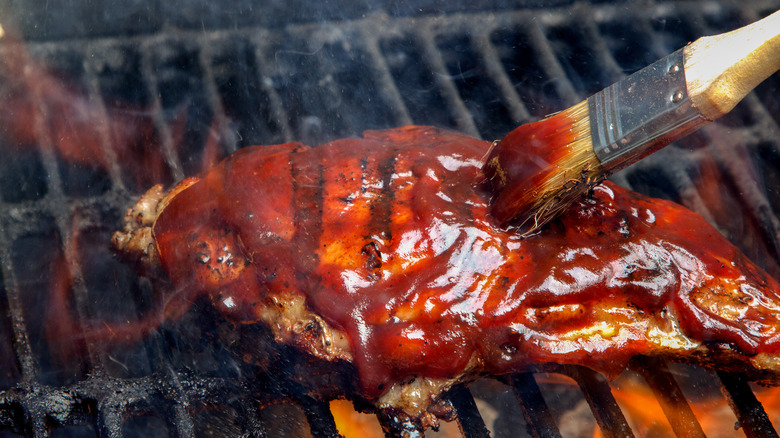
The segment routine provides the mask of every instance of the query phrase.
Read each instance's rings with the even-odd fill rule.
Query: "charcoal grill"
[[[0,436],[104,436],[108,437],[338,435],[327,401],[313,399],[282,371],[261,371],[270,360],[294,369],[297,359],[276,346],[252,345],[270,352],[250,363],[241,359],[241,338],[256,336],[261,328],[226,329],[203,322],[215,319],[206,303],[198,303],[176,323],[165,323],[142,340],[106,346],[62,328],[63,340],[54,348],[43,323],[53,310],[75,312],[85,329],[92,321],[138,321],[154,311],[151,285],[109,254],[107,243],[128,205],[152,182],[170,183],[197,172],[204,158],[215,151],[222,156],[248,145],[301,141],[309,145],[409,123],[438,125],[486,139],[500,138],[515,126],[560,110],[702,35],[734,29],[780,8],[779,1],[645,1],[638,3],[539,1],[406,2],[270,2],[262,7],[243,1],[226,7],[199,0],[178,2],[137,1],[120,9],[103,2],[76,1],[61,5],[38,1],[0,5],[0,23],[24,42],[6,39],[0,49],[3,55],[20,45],[93,109],[97,121],[129,113],[139,134],[128,148],[165,165],[129,169],[113,150],[117,134],[98,122],[94,143],[110,159],[107,167],[69,161],[56,151],[63,132],[42,121],[34,124],[32,138],[21,144],[7,129],[0,133],[0,351]],[[780,276],[780,78],[775,74],[723,120],[613,177],[615,182],[651,196],[672,199],[698,212],[772,275]],[[562,436],[562,407],[572,407],[543,383],[546,374],[525,373],[453,389],[449,395],[464,437],[489,436],[485,412],[499,411],[491,426],[495,436]],[[677,437],[703,436],[702,428],[687,402],[693,385],[721,388],[747,437],[777,437],[771,421],[779,412],[765,412],[744,375],[708,372],[640,357],[631,366],[653,389]],[[574,379],[576,399],[585,401],[605,437],[634,436],[604,377],[581,367],[561,367],[554,372]],[[379,418],[388,435],[419,433],[411,427]],[[50,291],[60,286],[71,289],[67,302],[52,306]],[[41,106],[37,109],[56,119],[55,109]]]

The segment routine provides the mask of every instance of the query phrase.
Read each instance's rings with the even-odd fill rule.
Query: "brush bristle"
[[[604,179],[603,169],[593,150],[587,100],[568,109],[540,121],[524,125],[514,130],[492,148],[483,167],[486,178],[486,185],[492,196],[491,209],[493,216],[504,226],[518,226],[525,235],[533,234],[542,226]]]

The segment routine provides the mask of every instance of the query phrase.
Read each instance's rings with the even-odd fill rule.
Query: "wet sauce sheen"
[[[304,294],[311,309],[348,334],[365,396],[376,397],[392,382],[413,376],[454,377],[475,364],[490,373],[504,373],[542,362],[579,363],[607,372],[621,369],[632,355],[649,353],[647,316],[676,312],[685,334],[695,340],[730,343],[746,354],[776,350],[777,313],[780,308],[776,283],[752,264],[698,216],[672,203],[649,199],[607,183],[596,188],[593,198],[581,201],[537,236],[520,240],[512,230],[499,229],[489,214],[485,195],[477,186],[482,158],[490,144],[464,135],[425,127],[410,127],[366,133],[362,139],[343,139],[314,148],[294,144],[242,149],[174,198],[155,223],[154,232],[163,264],[177,289],[207,292],[233,321],[253,322],[271,294],[286,292]]]
[[[575,139],[571,128],[575,121],[564,113],[559,113],[543,120],[521,125],[513,130],[490,151],[486,159],[488,165],[484,166],[485,179],[485,189],[493,198],[490,208],[490,215],[501,224],[510,224],[521,208],[528,208],[539,195],[542,182],[558,171],[559,163],[566,162],[566,158],[571,155],[571,146]]]

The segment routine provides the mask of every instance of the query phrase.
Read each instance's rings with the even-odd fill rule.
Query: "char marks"
[[[382,149],[383,154],[375,154],[367,155],[365,161],[366,167],[363,173],[363,179],[362,190],[365,192],[376,186],[372,182],[370,177],[371,169],[371,161],[376,161],[378,176],[380,184],[378,192],[374,200],[371,204],[371,221],[368,228],[370,235],[367,237],[376,236],[388,243],[392,238],[392,234],[391,230],[392,220],[391,215],[395,201],[394,190],[392,186],[393,178],[397,161],[396,150],[392,148],[384,147]]]
[[[368,191],[366,174],[368,167],[368,158],[364,155],[360,157],[361,180],[361,194],[364,194]]]
[[[323,197],[323,167],[318,151],[314,150],[300,151],[292,151],[289,155],[292,176],[294,204],[295,240],[302,265],[312,269],[303,269],[312,273],[318,261],[317,249],[322,231]]]

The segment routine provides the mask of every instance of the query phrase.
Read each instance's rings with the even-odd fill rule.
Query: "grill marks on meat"
[[[432,369],[448,367],[454,358],[463,370],[470,359],[452,353],[463,345],[457,338],[461,335],[448,329],[448,323],[438,315],[428,318],[431,328],[437,327],[438,335],[423,339],[415,324],[426,312],[417,306],[433,306],[438,300],[437,295],[446,287],[438,286],[427,292],[428,298],[416,295],[426,282],[446,274],[441,268],[460,270],[445,263],[439,268],[428,263],[431,247],[445,260],[448,250],[460,260],[455,263],[469,263],[470,252],[450,248],[460,240],[457,221],[472,216],[470,209],[482,202],[471,184],[463,185],[465,178],[474,178],[477,160],[471,157],[478,151],[473,144],[452,142],[452,138],[435,130],[418,128],[412,131],[396,131],[371,134],[364,140],[343,140],[332,144],[332,148],[318,148],[324,153],[323,160],[338,156],[339,169],[352,168],[362,154],[363,179],[361,205],[342,206],[338,201],[345,194],[330,190],[331,182],[326,178],[325,213],[319,272],[330,291],[323,301],[313,296],[313,308],[328,310],[336,325],[355,335],[352,339],[357,346],[355,360],[360,372],[361,383],[375,397],[400,376],[393,375],[394,362],[428,362]],[[466,177],[456,178],[464,158],[472,161]],[[429,152],[444,145],[450,146],[439,158]],[[339,309],[329,309],[328,305],[333,299],[346,305]],[[451,198],[470,202],[453,207]],[[381,353],[369,346],[382,343]],[[349,223],[343,224],[338,220],[345,215]],[[334,178],[331,186],[342,187]],[[444,340],[448,337],[455,339],[450,345]],[[440,377],[453,375],[447,369]],[[355,190],[347,186],[343,190],[349,193]],[[414,142],[423,138],[421,145]],[[403,378],[414,376],[404,373]]]
[[[323,209],[323,163],[311,160],[304,154],[291,152],[290,157],[292,168],[295,234],[294,239],[304,249],[301,254],[313,267],[317,262],[315,250],[319,243],[322,226]]]
[[[150,234],[148,217],[117,235],[115,242],[143,241],[147,246],[135,249],[147,263],[160,263],[176,290],[207,294],[230,320],[245,323],[261,322],[269,326],[277,339],[321,359],[350,361],[358,371],[360,394],[385,408],[420,418],[440,393],[454,383],[480,375],[515,372],[548,363],[585,365],[608,374],[619,373],[633,355],[649,355],[776,374],[780,367],[777,354],[780,332],[779,284],[745,258],[700,217],[670,202],[649,199],[608,183],[595,187],[592,197],[580,201],[538,235],[523,240],[511,229],[501,229],[489,215],[486,196],[479,188],[481,161],[490,144],[470,137],[427,127],[409,127],[365,133],[362,139],[343,139],[315,148],[294,144],[242,149],[201,177],[169,192],[155,210],[144,197],[144,211],[158,212]],[[204,248],[215,248],[209,260],[231,260],[230,266],[197,265]],[[152,234],[158,257],[149,256],[148,235]],[[124,244],[121,251],[134,252],[133,244]]]

